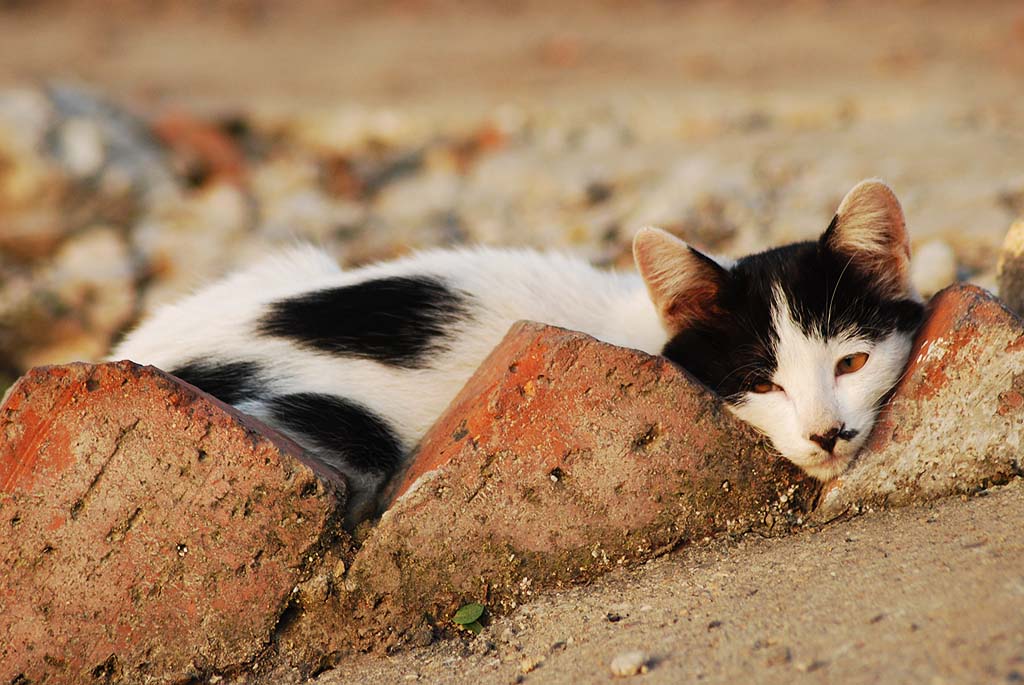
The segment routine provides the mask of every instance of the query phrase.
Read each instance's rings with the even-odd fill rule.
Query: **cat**
[[[349,484],[348,527],[375,513],[377,494],[389,477],[401,471],[414,446],[516,319],[530,319],[586,333],[606,342],[663,355],[719,394],[734,414],[766,435],[780,454],[817,479],[839,475],[867,439],[881,402],[902,374],[924,308],[910,281],[910,252],[903,212],[892,190],[878,179],[858,183],[843,199],[830,225],[816,241],[798,242],[734,260],[707,256],[665,231],[646,227],[636,234],[632,249],[639,274],[600,271],[581,259],[520,249],[438,249],[345,272],[323,252],[305,245],[271,257],[158,310],[114,348],[111,358],[155,365],[286,434],[315,457],[344,474]]]

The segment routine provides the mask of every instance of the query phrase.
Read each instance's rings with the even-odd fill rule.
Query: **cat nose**
[[[831,428],[822,434],[810,434],[809,439],[817,444],[830,455],[833,452],[836,442],[839,438],[843,429],[846,426],[840,425]]]
[[[823,434],[813,434],[809,436],[809,439],[817,444],[824,450],[830,454],[833,452],[837,440],[844,440],[849,441],[854,439],[860,432],[855,429],[847,429],[844,423],[833,427]]]

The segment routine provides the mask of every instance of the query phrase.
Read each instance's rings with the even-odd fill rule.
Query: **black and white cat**
[[[665,355],[722,396],[734,413],[768,436],[777,450],[812,476],[826,480],[841,472],[863,443],[873,424],[881,401],[901,375],[923,308],[909,281],[909,245],[902,210],[892,191],[880,181],[858,183],[844,198],[830,226],[817,241],[796,243],[732,261],[707,257],[664,231],[648,227],[636,235],[633,247],[639,275],[604,272],[570,256],[506,249],[437,250],[345,272],[324,253],[308,246],[291,250],[233,275],[157,312],[115,348],[111,357],[155,365],[282,431],[323,461],[345,474],[351,486],[349,525],[372,512],[376,494],[515,320],[530,319],[580,331],[610,343]]]

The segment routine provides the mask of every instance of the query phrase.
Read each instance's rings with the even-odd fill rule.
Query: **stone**
[[[17,260],[32,260],[48,256],[68,231],[68,223],[62,215],[61,205],[67,193],[67,178],[57,166],[42,153],[44,138],[52,113],[46,99],[35,91],[15,91],[0,94],[0,255]]]
[[[1013,223],[1007,233],[999,257],[997,269],[997,281],[999,295],[1009,308],[1019,315],[1024,316],[1024,218]]]
[[[152,123],[152,132],[168,149],[172,158],[171,164],[177,171],[179,176],[186,178],[191,185],[202,185],[212,180],[238,184],[245,180],[245,160],[241,150],[231,138],[215,125],[182,111],[173,110],[160,114]]]
[[[955,494],[968,494],[1023,474],[1021,457],[1024,440],[1024,322],[990,294],[975,286],[960,284],[949,287],[935,296],[929,305],[927,317],[915,341],[906,373],[881,413],[869,441],[849,471],[826,486],[813,518],[823,521],[858,512],[867,507],[894,506]]]
[[[57,143],[64,165],[74,177],[90,177],[96,175],[105,163],[105,152],[102,132],[95,121],[85,118],[72,117],[63,122],[57,134]]]
[[[63,144],[75,140],[71,148],[59,143],[52,152],[63,167],[76,171],[97,172],[101,169],[91,163],[95,155],[102,154],[103,174],[112,174],[128,181],[133,193],[144,198],[177,186],[168,158],[155,137],[148,123],[126,107],[89,88],[62,84],[49,86],[45,92],[63,134],[57,138]],[[75,122],[71,140],[65,127],[68,122]],[[80,169],[79,165],[87,160],[91,162]]]
[[[620,677],[625,677],[647,673],[650,657],[643,651],[636,650],[621,653],[614,657],[610,664],[610,670],[613,676]]]
[[[410,470],[395,491],[395,501],[368,536],[346,576],[355,623],[367,626],[372,640],[399,642],[425,614],[436,625],[446,625],[458,606],[477,600],[499,615],[540,591],[591,579],[612,568],[644,561],[690,541],[717,534],[738,534],[751,530],[777,535],[799,522],[817,493],[817,485],[771,451],[754,430],[731,415],[717,397],[667,360],[600,342],[583,334],[523,321],[514,326],[424,438]]]
[[[61,243],[49,263],[29,273],[13,273],[0,288],[0,321],[9,324],[0,336],[0,354],[22,369],[40,365],[99,358],[107,351],[114,336],[124,328],[136,314],[137,297],[134,261],[120,232],[109,226],[97,225],[76,233]]]
[[[0,629],[0,682],[118,683],[207,681],[249,666],[272,650],[274,633],[294,605],[294,589],[306,579],[330,545],[346,539],[340,529],[346,495],[341,478],[305,460],[295,444],[193,388],[153,368],[122,362],[98,365],[78,364],[32,370],[10,389],[0,410]]]
[[[136,303],[135,284],[136,276],[132,258],[125,240],[115,228],[100,225],[91,227],[66,241],[55,254],[51,265],[44,277],[54,295],[67,309],[75,311],[84,321],[86,328],[103,340],[104,344],[109,344],[111,337],[128,323],[135,312]]]
[[[155,198],[173,191],[176,185],[166,157],[142,121],[123,108],[86,89],[59,85],[0,97],[0,253],[26,262],[49,256],[66,237],[96,222],[130,227]]]
[[[157,204],[131,232],[132,246],[147,262],[152,275],[156,277],[144,295],[144,310],[150,311],[158,305],[178,299],[204,281],[221,276],[233,266],[232,247],[243,244],[248,236],[254,218],[246,195],[232,183],[212,181],[187,197]]]
[[[911,281],[921,296],[930,297],[956,280],[957,272],[957,265],[956,256],[952,248],[945,242],[941,240],[932,240],[915,249],[911,263]]]

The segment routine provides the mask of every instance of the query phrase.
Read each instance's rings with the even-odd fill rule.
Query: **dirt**
[[[426,105],[454,110],[518,100],[550,102],[561,106],[626,97],[646,99],[685,96],[692,104],[780,95],[795,98],[866,97],[889,103],[937,104],[974,100],[991,110],[1015,100],[1024,59],[1024,11],[1017,2],[854,3],[807,1],[750,5],[736,2],[516,2],[492,3],[410,0],[375,3],[277,3],[239,0],[224,3],[164,1],[137,3],[113,0],[107,12],[97,12],[94,2],[70,2],[0,4],[0,30],[4,43],[0,84],[52,78],[77,79],[102,86],[109,93],[160,102],[203,104],[221,108],[262,106],[296,108],[354,102],[391,106]]]
[[[1013,683],[1024,679],[1024,507],[1024,480],[976,496],[891,511],[880,511],[782,539],[747,538],[700,544],[651,562],[638,570],[614,572],[593,585],[535,599],[508,616],[491,621],[482,633],[387,657],[361,655],[318,677],[318,685],[353,682],[510,683],[562,683],[610,681],[610,662],[619,654],[640,649],[648,655],[648,674],[635,677],[635,682],[777,683],[802,682]]]

